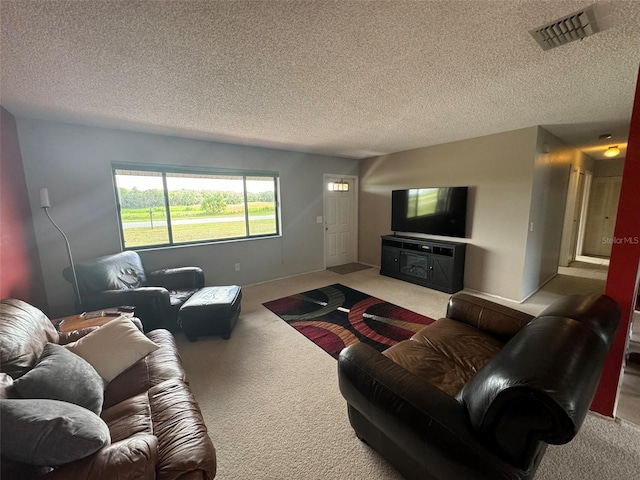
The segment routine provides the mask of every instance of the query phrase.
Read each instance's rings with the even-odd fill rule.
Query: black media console
[[[381,274],[449,293],[454,293],[464,288],[464,272],[466,243],[462,243],[400,236],[396,235],[382,235]]]

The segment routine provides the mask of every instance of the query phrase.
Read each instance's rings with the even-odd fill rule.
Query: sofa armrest
[[[143,325],[145,332],[158,328],[163,328],[168,324],[168,320],[171,314],[171,304],[169,291],[162,287],[140,287],[140,288],[125,290],[107,290],[91,294],[86,294],[82,296],[83,308],[88,311],[95,310],[123,305],[130,305],[135,307],[135,316],[140,319]]]
[[[618,325],[620,314],[620,307],[610,296],[594,293],[589,295],[572,295],[566,296],[555,302],[544,310],[538,317],[551,316],[564,316],[570,313],[569,317],[589,325],[610,347],[615,335]]]
[[[19,396],[13,385],[13,378],[5,373],[0,373],[0,399],[15,398],[19,398]]]
[[[169,290],[189,290],[200,289],[204,287],[204,271],[199,267],[181,267],[177,268],[162,269],[151,272],[147,274],[147,283],[150,285],[156,285],[161,286]]]
[[[596,391],[608,349],[607,343],[589,325],[569,318],[557,317],[542,317],[529,324],[500,351],[463,388],[457,396],[467,409],[472,427],[484,440],[488,448],[501,454],[517,465],[526,466],[535,458],[540,442],[551,444],[565,444],[575,436],[584,420]]]
[[[507,478],[508,467],[498,458],[488,451],[470,429],[465,409],[457,400],[419,378],[366,344],[359,343],[341,350],[338,363],[339,387],[348,404],[403,450],[422,462],[440,465],[441,471],[448,472],[450,478]],[[487,477],[477,477],[478,470],[477,465],[482,465]],[[359,436],[363,435],[354,425]],[[364,436],[365,442],[371,440]]]
[[[156,478],[156,468],[158,452],[158,441],[155,436],[148,434],[139,434],[104,447],[94,454],[85,458],[62,466],[37,478],[43,480],[57,480],[76,479],[109,480],[115,479],[122,480],[152,480]]]
[[[170,307],[169,291],[163,287],[138,287],[140,288],[125,290],[106,290],[89,294],[82,295],[83,308],[88,311],[96,310],[124,305],[133,305],[137,307],[147,305],[153,305],[159,307],[166,308]]]
[[[505,343],[511,338],[525,325],[535,318],[534,316],[485,299],[462,293],[452,295],[448,303],[446,317],[455,320],[466,323],[497,338]]]

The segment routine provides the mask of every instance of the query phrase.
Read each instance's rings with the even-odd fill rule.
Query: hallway
[[[550,281],[538,292],[522,304],[524,310],[535,312],[539,312],[542,306],[549,304],[561,296],[575,293],[604,292],[607,275],[608,265],[581,261],[571,262],[569,267],[559,267],[557,276]],[[615,416],[640,426],[640,363],[628,362],[625,368],[616,410]],[[636,351],[640,352],[640,312],[636,311],[634,316],[631,342],[637,346]]]

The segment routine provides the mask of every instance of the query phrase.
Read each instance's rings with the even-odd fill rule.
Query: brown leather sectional
[[[338,368],[340,389],[347,402],[349,420],[358,437],[376,450],[408,479],[433,480],[461,480],[532,479],[548,444],[565,444],[574,437],[583,422],[595,393],[606,357],[619,321],[619,308],[615,301],[604,295],[573,295],[561,299],[536,317],[466,294],[456,294],[450,299],[446,316],[425,327],[410,339],[399,343],[381,353],[362,343],[345,348],[340,354]]]
[[[216,452],[209,436],[199,407],[185,380],[185,373],[172,334],[166,330],[153,330],[146,336],[161,347],[137,362],[106,385],[104,402],[100,416],[108,425],[112,443],[85,458],[61,466],[36,478],[49,479],[166,479],[212,479],[216,472]],[[0,318],[0,336],[2,340],[0,354],[0,398],[14,398],[18,396],[12,382],[33,367],[47,343],[66,344],[88,333],[90,329],[63,334],[58,332],[48,318],[36,308],[16,300],[3,300]],[[2,458],[2,478],[33,478],[34,468]]]

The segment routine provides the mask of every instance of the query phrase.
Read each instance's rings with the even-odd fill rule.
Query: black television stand
[[[381,266],[380,274],[449,293],[454,293],[464,288],[464,269],[466,244],[464,243],[425,239],[395,235],[384,235],[382,239]]]

